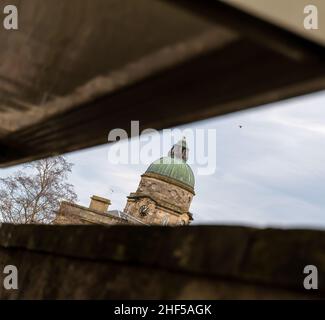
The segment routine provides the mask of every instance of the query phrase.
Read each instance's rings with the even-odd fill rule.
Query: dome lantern
[[[184,136],[183,139],[177,142],[171,149],[168,154],[169,157],[171,158],[175,158],[180,159],[186,162],[188,158],[188,153],[189,149],[187,147],[186,139]]]

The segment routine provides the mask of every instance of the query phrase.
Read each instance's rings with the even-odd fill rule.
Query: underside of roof
[[[11,0],[10,4],[16,4],[19,11],[19,31],[0,29],[0,166],[6,166],[106,143],[110,129],[122,128],[130,132],[130,120],[140,120],[140,129],[151,128],[161,129],[232,112],[324,89],[325,85],[325,47],[221,2],[213,0],[199,1],[137,0],[83,0],[58,1],[44,0],[23,1]]]

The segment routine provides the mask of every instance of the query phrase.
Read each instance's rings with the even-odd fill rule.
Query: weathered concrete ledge
[[[143,298],[147,299],[206,298],[213,299],[262,298],[266,299],[279,298],[325,298],[325,232],[309,230],[284,230],[221,226],[162,227],[118,226],[107,227],[101,226],[54,226],[26,225],[17,226],[3,224],[0,229],[0,271],[5,265],[12,264],[17,266],[19,273],[19,290],[5,291],[0,281],[0,298],[40,299],[83,298],[101,299],[106,298]],[[305,265],[314,265],[318,267],[319,290],[305,290],[302,282],[306,276],[303,272]]]

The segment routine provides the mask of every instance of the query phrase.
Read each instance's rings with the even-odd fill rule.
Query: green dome
[[[193,172],[191,168],[184,160],[177,158],[172,158],[169,156],[163,157],[155,161],[150,165],[146,171],[146,173],[153,173],[170,178],[186,185],[194,189],[195,180]]]

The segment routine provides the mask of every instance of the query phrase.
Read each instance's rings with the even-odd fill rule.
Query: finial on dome
[[[184,161],[185,162],[187,161],[188,157],[188,153],[189,149],[187,147],[186,138],[184,135],[181,141],[180,139],[171,149],[168,154],[168,156],[172,158],[176,158]]]

